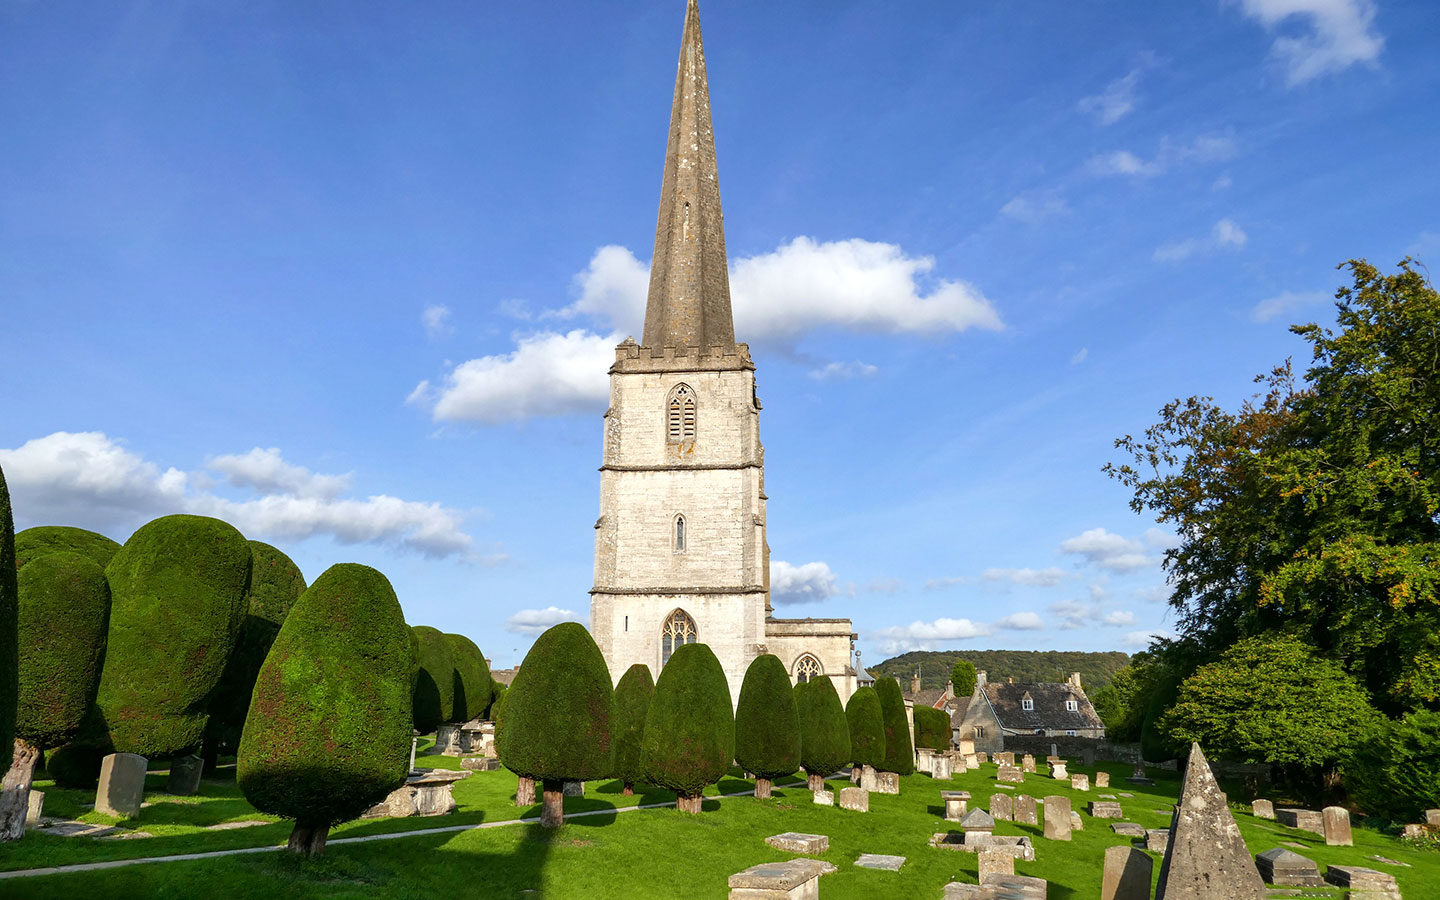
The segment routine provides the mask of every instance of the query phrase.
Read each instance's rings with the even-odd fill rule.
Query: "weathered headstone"
[[[1013,820],[1013,800],[1009,794],[996,794],[991,796],[989,806],[990,815],[996,820],[1002,820],[1009,821]]]
[[[967,804],[970,798],[970,793],[965,791],[941,791],[941,797],[945,804],[945,820],[959,822],[967,812]]]
[[[1084,831],[1084,824],[1083,820],[1078,812],[1072,809],[1070,814],[1072,831]]]
[[[582,781],[564,781],[562,788],[562,795],[568,797],[584,797],[585,783]]]
[[[815,805],[834,806],[834,793],[829,790],[813,791],[813,801]]]
[[[38,827],[43,816],[43,809],[45,793],[31,788],[27,800],[27,811],[25,821],[26,827]]]
[[[973,753],[969,753],[964,756],[964,759],[967,769],[974,770],[979,768],[979,760],[977,755]]]
[[[430,753],[447,756],[462,756],[461,735],[461,725],[454,723],[446,723],[438,726],[436,732],[436,739]]]
[[[113,753],[104,757],[102,761],[95,807],[96,811],[108,815],[128,818],[138,815],[143,799],[146,772],[148,763],[145,757],[129,753]]]
[[[1328,865],[1324,878],[1330,884],[1351,889],[1352,892],[1369,891],[1388,893],[1399,896],[1398,886],[1393,875],[1365,867]]]
[[[1111,825],[1112,832],[1119,835],[1134,838],[1144,838],[1146,835],[1146,830],[1143,825],[1137,823],[1127,822],[1118,822]]]
[[[947,756],[936,756],[932,763],[931,773],[933,778],[937,780],[951,780],[953,771],[952,759]]]
[[[1082,761],[1084,766],[1088,768],[1093,768],[1095,763],[1095,753],[1094,749],[1090,747],[1087,747],[1082,750]]]
[[[915,749],[916,757],[915,768],[917,772],[931,774],[935,752],[932,748],[921,747]]]
[[[1440,809],[1428,809],[1424,811],[1425,820],[1425,824],[1436,827],[1440,827]]]
[[[1063,760],[1058,760],[1050,764],[1050,776],[1057,780],[1068,780],[1070,777],[1066,767],[1067,763]]]
[[[1163,855],[1167,850],[1169,843],[1170,831],[1167,829],[1147,829],[1145,833],[1146,843],[1145,849]]]
[[[1021,767],[1023,773],[1034,773],[1036,770],[1036,761],[1034,756],[1030,754],[1026,754],[1022,756]]]
[[[728,877],[729,900],[818,900],[818,880],[822,875],[836,871],[835,866],[819,860],[807,859],[793,859],[782,862],[757,865]]]
[[[1324,823],[1323,814],[1319,811],[1296,808],[1280,808],[1275,810],[1277,821],[1281,824],[1291,827],[1312,832],[1323,837],[1324,833]]]
[[[1265,889],[1244,841],[1198,742],[1192,746],[1179,799],[1173,815],[1155,900],[1264,900]]]
[[[1035,798],[1024,794],[1016,796],[1013,809],[1014,815],[1014,821],[1018,824],[1038,825],[1037,808]]]
[[[1252,802],[1252,815],[1259,818],[1275,820],[1275,812],[1272,801],[1265,799],[1257,799]]]
[[[1153,863],[1150,857],[1142,851],[1126,846],[1113,846],[1106,849],[1102,882],[1101,900],[1150,900]]]
[[[1044,835],[1047,839],[1067,841],[1071,839],[1072,824],[1070,815],[1071,811],[1069,798],[1056,795],[1045,796],[1043,803],[1044,809]]]
[[[975,754],[976,758],[979,763],[984,764],[988,762],[988,756],[987,752],[980,751]]]
[[[1098,788],[1106,788],[1110,787],[1110,773],[1107,771],[1100,771],[1096,773],[1094,784]]]
[[[787,832],[765,838],[765,843],[773,848],[786,852],[809,855],[821,855],[829,850],[829,836],[794,832]]]
[[[203,761],[199,755],[192,754],[172,759],[166,789],[168,794],[189,796],[198,793],[200,786],[203,769]]]
[[[839,804],[842,809],[857,811],[868,811],[868,802],[869,792],[863,788],[853,787],[841,788]]]
[[[1113,801],[1095,801],[1090,804],[1090,815],[1095,818],[1118,819],[1124,818],[1121,803]]]
[[[1148,785],[1153,783],[1153,780],[1146,777],[1146,769],[1143,759],[1133,763],[1132,774],[1127,780],[1129,783]]]
[[[899,777],[898,773],[892,772],[878,772],[875,780],[876,784],[874,791],[881,794],[898,795],[900,791]]]
[[[978,807],[967,812],[960,822],[961,830],[965,832],[967,836],[973,834],[990,834],[994,832],[995,819],[991,814]]]
[[[1325,883],[1315,862],[1292,851],[1282,848],[1275,848],[1255,856],[1257,871],[1265,882],[1279,886],[1324,887]]]
[[[998,765],[1011,766],[1015,766],[1014,756],[1014,752],[1002,752],[995,754],[995,760]]]
[[[856,867],[893,871],[898,871],[906,860],[906,857],[878,854],[860,854],[855,863]]]
[[[1019,783],[1023,782],[1024,778],[1023,772],[1018,768],[1013,766],[1003,765],[998,769],[996,778],[998,782],[1015,783]]]
[[[463,758],[460,764],[462,770],[475,771],[498,771],[500,767],[498,758],[493,757],[471,757]]]
[[[1072,789],[1077,791],[1088,792],[1090,788],[1088,775],[1077,773],[1070,776],[1070,780]]]
[[[1337,806],[1330,806],[1322,809],[1323,827],[1325,841],[1328,846],[1353,846],[1353,840],[1349,812],[1345,808]]]
[[[861,767],[861,773],[858,787],[867,791],[873,791],[877,789],[878,771],[868,764]]]
[[[983,849],[977,854],[978,864],[978,879],[981,884],[985,883],[989,875],[1014,875],[1014,855],[1007,850],[997,849]]]

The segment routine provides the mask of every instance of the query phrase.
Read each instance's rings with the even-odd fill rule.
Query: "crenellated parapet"
[[[652,373],[665,373],[698,371],[754,370],[755,366],[746,343],[739,343],[709,347],[687,346],[646,347],[638,344],[630,337],[616,347],[616,360],[609,374]]]

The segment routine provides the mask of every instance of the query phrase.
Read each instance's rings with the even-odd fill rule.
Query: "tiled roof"
[[[1002,727],[1015,731],[1030,732],[1041,728],[1059,730],[1100,729],[1104,726],[1089,699],[1081,692],[1064,683],[985,683],[983,690]],[[1027,693],[1033,701],[1033,710],[1023,709],[1022,701]],[[1078,709],[1073,711],[1066,710],[1065,700],[1078,700]]]
[[[941,708],[943,698],[945,693],[943,689],[923,689],[918,694],[907,691],[903,693],[903,697],[916,705],[922,705],[934,708]]]
[[[963,698],[954,698],[946,705],[950,711],[952,728],[959,728],[968,710],[971,698],[967,697]]]

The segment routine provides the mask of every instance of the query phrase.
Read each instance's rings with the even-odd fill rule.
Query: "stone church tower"
[[[722,662],[736,703],[746,667],[759,653],[776,653],[796,678],[831,677],[843,700],[854,690],[850,620],[775,620],[769,602],[769,553],[765,525],[764,451],[759,436],[760,407],[748,345],[735,341],[706,69],[696,0],[688,1],[671,116],[642,344],[629,338],[618,347],[610,375],[610,407],[605,415],[600,514],[597,524],[590,627],[616,682],[632,663],[646,663],[655,677],[678,645],[705,642]]]

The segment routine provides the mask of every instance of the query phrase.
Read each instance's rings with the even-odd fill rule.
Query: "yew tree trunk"
[[[297,821],[287,844],[287,849],[291,852],[309,858],[319,857],[323,854],[328,836],[329,826],[309,824]]]
[[[542,781],[543,793],[543,803],[541,817],[541,826],[547,828],[557,828],[563,825],[564,818],[563,803],[563,781],[547,780]]]
[[[757,776],[755,792],[754,796],[758,799],[770,799],[772,796],[772,783],[771,779]]]
[[[531,806],[535,803],[536,787],[534,779],[522,776],[518,780],[516,795],[516,807]]]
[[[623,796],[634,796],[634,785],[630,782],[624,782],[621,794]]]
[[[676,806],[677,810],[693,814],[697,814],[701,813],[702,796],[698,793],[694,795],[681,795],[677,797]]]
[[[17,737],[13,745],[13,762],[0,783],[0,842],[18,840],[23,837],[31,787],[36,767],[41,755],[40,749]]]
[[[808,787],[811,792],[825,790],[825,781],[823,776],[815,774],[808,774]]]

